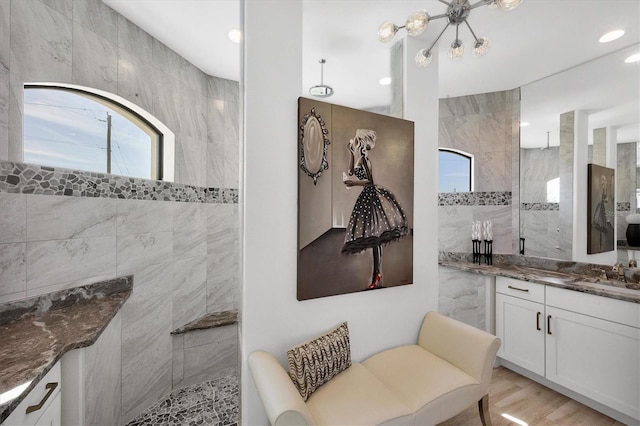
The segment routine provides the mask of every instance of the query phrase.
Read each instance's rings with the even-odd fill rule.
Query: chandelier
[[[447,24],[429,47],[421,50],[416,54],[415,61],[418,66],[425,67],[432,62],[432,49],[450,25],[455,25],[456,36],[449,49],[449,57],[453,59],[460,58],[464,52],[464,46],[459,37],[459,25],[466,24],[474,39],[473,56],[484,56],[489,49],[489,39],[485,37],[477,37],[468,22],[468,18],[472,10],[485,5],[494,8],[500,8],[504,10],[512,10],[520,4],[523,0],[480,0],[472,5],[469,0],[437,0],[447,5],[446,13],[431,16],[424,10],[418,10],[409,15],[404,26],[398,26],[390,22],[386,22],[379,26],[378,37],[381,42],[389,42],[399,30],[404,28],[408,35],[415,36],[422,34],[431,20],[447,18]]]

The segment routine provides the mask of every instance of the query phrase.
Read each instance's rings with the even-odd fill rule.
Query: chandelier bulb
[[[426,67],[431,63],[433,58],[432,55],[431,51],[425,48],[421,50],[416,54],[415,59],[416,65],[420,67]]]
[[[452,59],[457,59],[462,57],[464,52],[464,46],[461,41],[462,40],[456,39],[451,45],[449,51],[449,57]]]
[[[490,42],[489,44],[489,39],[486,37],[479,37],[475,43],[473,51],[473,55],[477,57],[481,57],[485,55],[487,52],[489,48]]]
[[[407,19],[405,26],[407,33],[412,36],[417,36],[423,33],[429,21],[430,17],[426,11],[427,10],[417,10],[410,15]]]
[[[509,11],[514,9],[519,6],[522,2],[522,0],[495,0],[495,4],[500,8],[504,10]]]
[[[378,37],[379,41],[384,42],[389,42],[395,35],[400,28],[391,22],[385,22],[380,25],[378,32]]]

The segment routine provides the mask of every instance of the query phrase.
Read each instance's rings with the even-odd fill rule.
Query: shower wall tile
[[[72,47],[72,25],[71,20],[60,13],[37,0],[24,0],[20,1],[12,1],[10,7],[11,24],[10,28],[11,52],[10,69],[12,74],[21,75],[25,81],[56,81],[67,82],[71,81]]]
[[[54,9],[70,19],[73,18],[73,4],[74,0],[39,0],[44,4]]]
[[[163,232],[173,231],[173,204],[170,202],[161,202],[146,200],[118,200],[117,205],[117,235],[121,236],[140,233]]]
[[[26,195],[27,241],[35,241],[110,236],[116,235],[116,200],[105,198],[91,198],[37,195]]]
[[[9,116],[10,94],[10,77],[9,70],[0,62],[0,159],[9,159]]]
[[[180,92],[180,98],[173,100],[179,102],[183,122],[181,124],[181,134],[199,139],[207,139],[207,106],[206,98],[200,94],[203,92],[192,89],[185,85],[181,85]]]
[[[22,77],[16,74],[10,73],[9,84],[9,128],[8,157],[9,161],[16,161],[23,162],[23,93],[24,89]]]
[[[174,222],[173,247],[174,259],[178,259],[187,258],[195,256],[203,256],[207,254],[207,234],[203,231],[207,225],[207,213],[205,204],[185,203],[174,203]]]
[[[207,76],[206,82],[207,84],[207,97],[212,99],[221,100],[225,100],[225,79],[213,76]]]
[[[206,95],[207,83],[206,75],[202,71],[185,59],[181,57],[179,62],[180,66],[179,78],[188,88],[202,95]]]
[[[206,183],[208,187],[224,187],[225,183],[224,178],[225,173],[224,162],[224,144],[208,143],[207,146],[207,162],[206,167],[207,179]]]
[[[97,277],[114,277],[116,260],[115,251],[115,236],[110,237],[100,237],[28,242],[26,248],[27,274],[27,290],[64,283],[66,289],[82,284],[86,284]]]
[[[153,39],[152,50],[153,67],[163,71],[177,81],[180,81],[182,64],[182,58],[175,52],[156,39]]]
[[[26,290],[26,243],[9,243],[7,244],[0,244],[0,283],[3,283],[0,287],[0,297],[6,295],[17,293],[23,297]]]
[[[84,424],[91,425],[116,425],[121,424],[122,385],[121,370],[121,316],[119,312],[112,320],[94,344],[85,348],[84,361],[84,389],[85,413]]]
[[[6,1],[2,1],[0,4],[0,68],[9,69],[10,49],[10,2]]]
[[[173,292],[173,329],[180,327],[202,316],[206,313],[207,292],[207,260],[206,256],[198,256],[174,261],[173,282],[174,287]]]
[[[0,243],[26,242],[26,228],[27,208],[26,195],[20,194],[0,193]]]
[[[187,136],[181,136],[180,141],[181,143],[176,146],[175,164],[176,172],[176,181],[183,184],[204,186],[204,178],[206,177],[205,168],[207,163],[206,152],[207,144],[195,138]]]
[[[112,9],[100,0],[73,1],[73,18],[74,22],[82,24],[87,28],[90,28],[92,32],[106,40],[113,45],[117,45],[118,39],[118,14]],[[74,39],[74,45],[77,40]]]
[[[153,90],[153,115],[161,121],[175,133],[177,134],[181,132],[181,113],[179,109],[179,103],[175,101],[180,98],[180,82],[174,77],[167,73],[165,68],[158,69],[154,66],[151,77],[154,83]],[[177,147],[181,143],[176,140]],[[155,47],[154,49],[154,58],[155,56]]]
[[[121,15],[118,15],[118,47],[126,51],[139,60],[150,65],[152,61],[153,38],[142,29]],[[143,74],[148,76],[150,74]]]
[[[172,303],[171,299],[172,277],[172,267],[171,262],[147,267],[136,266],[122,274],[134,274],[134,284],[133,293],[122,309],[122,420],[125,424],[149,406],[171,391],[172,381],[172,339],[169,333],[172,325]]]
[[[81,25],[77,24],[73,26],[73,56],[72,77],[74,82],[78,84],[103,90],[113,93],[117,93],[118,65],[117,48],[115,43],[110,42],[88,29]],[[77,1],[73,4],[86,3]]]
[[[162,264],[171,259],[172,253],[173,240],[171,232],[156,232],[158,233],[138,234],[119,236],[117,238],[117,267],[118,275],[124,275],[121,271],[131,269],[137,267],[144,267],[154,265]]]
[[[142,61],[141,59],[121,48],[118,51],[118,83],[117,94],[138,105],[148,111],[153,111],[153,85],[147,77],[153,73],[152,66],[147,62]]]

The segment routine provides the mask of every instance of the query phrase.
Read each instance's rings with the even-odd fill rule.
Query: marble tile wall
[[[444,99],[440,99],[439,146],[461,150],[474,155],[474,193],[462,193],[439,194],[439,251],[472,252],[471,233],[471,223],[475,220],[492,220],[494,229],[493,253],[512,253],[514,249],[513,235],[514,221],[517,227],[517,206],[512,203],[513,194],[518,191],[518,179],[513,177],[512,170],[518,171],[518,161],[514,161],[512,156],[514,141],[519,145],[519,127],[514,125],[514,121],[519,124],[519,91],[515,90]],[[459,232],[463,229],[469,232]]]
[[[84,386],[85,416],[83,424],[90,425],[116,425],[121,424],[121,408],[122,400],[120,376],[121,364],[121,314],[118,313],[94,344],[81,350],[84,350]]]
[[[121,96],[145,109],[158,118],[175,133],[175,181],[184,184],[212,187],[238,188],[239,167],[238,146],[239,86],[236,82],[207,75],[176,53],[110,8],[100,0],[69,1],[55,2],[40,0],[3,0],[0,5],[0,94],[0,160],[22,161],[22,114],[23,83],[28,82],[50,82],[71,83],[103,90]]]
[[[451,318],[458,320],[482,330],[490,331],[486,319],[486,283],[489,278],[478,274],[465,272],[443,267],[438,268],[439,279],[441,284],[439,293],[438,308],[439,312]]]
[[[211,380],[224,376],[230,371],[237,369],[238,363],[238,331],[237,324],[203,330],[199,330],[173,336],[173,347],[174,351],[173,362],[173,388],[176,389]]]
[[[0,13],[0,303],[129,274],[134,276],[134,292],[121,311],[120,326],[121,364],[119,375],[121,393],[119,422],[97,421],[115,414],[98,408],[95,422],[105,424],[125,423],[172,390],[173,345],[169,331],[212,310],[237,308],[239,132],[239,83],[207,75],[99,0],[69,1],[1,0]],[[22,165],[22,113],[23,83],[40,81],[70,83],[88,86],[112,92],[144,108],[175,132],[175,184]],[[188,355],[187,370],[197,370],[200,357]],[[223,353],[232,353],[227,346]]]

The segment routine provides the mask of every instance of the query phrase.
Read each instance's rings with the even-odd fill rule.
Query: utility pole
[[[107,112],[107,166],[107,173],[111,173],[111,119],[112,119],[111,115]]]

